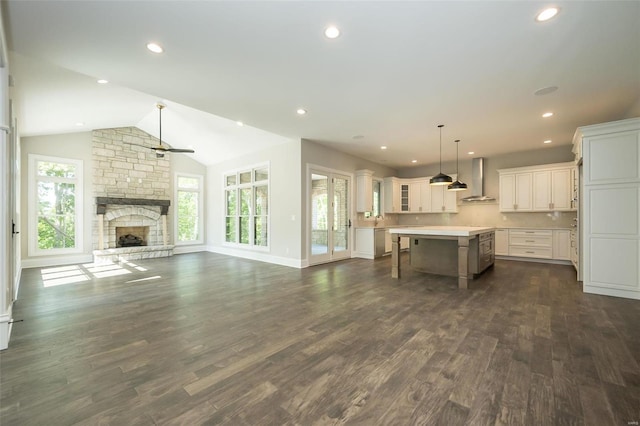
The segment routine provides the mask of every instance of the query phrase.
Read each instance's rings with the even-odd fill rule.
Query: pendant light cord
[[[459,144],[460,140],[457,140],[455,141],[456,145],[456,180],[459,181],[458,177],[459,173]]]
[[[438,126],[440,130],[440,158],[439,167],[440,175],[442,172],[442,133],[442,127],[444,127],[444,125],[438,125]]]

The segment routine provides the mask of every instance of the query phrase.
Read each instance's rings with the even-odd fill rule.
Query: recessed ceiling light
[[[298,110],[296,111],[298,115],[304,115],[308,112],[304,109],[302,108],[298,108],[300,109],[296,109]]]
[[[154,53],[163,53],[164,50],[159,44],[151,42],[146,45],[146,46],[148,50]]]
[[[236,123],[238,126],[242,126],[245,124],[241,121],[237,121]]]
[[[535,91],[534,94],[534,95],[539,96],[546,95],[554,92],[559,89],[558,88],[557,86],[550,86],[542,88],[541,88]]]
[[[107,84],[108,82],[108,80],[104,79],[101,79],[97,80],[97,83],[100,84]]]
[[[381,146],[380,149],[382,150],[386,150],[387,148],[387,146]]]
[[[411,160],[411,163],[417,163],[417,160],[413,159],[415,160]]]
[[[334,39],[340,36],[340,31],[337,27],[333,26],[330,26],[325,29],[325,36],[330,39]]]
[[[555,7],[551,7],[546,9],[539,13],[536,17],[536,21],[541,22],[543,22],[549,20],[557,15],[559,11],[559,9]]]
[[[554,113],[552,112],[547,112],[543,114],[542,115],[543,118],[548,118],[554,115]]]
[[[468,155],[472,155],[476,153],[474,151],[470,151],[469,150]]]
[[[548,144],[552,143],[552,140],[547,140],[543,141],[544,144]]]

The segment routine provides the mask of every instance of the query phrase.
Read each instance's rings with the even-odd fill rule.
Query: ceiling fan
[[[166,106],[161,103],[157,103],[156,105],[159,111],[159,142],[158,146],[150,147],[142,145],[136,144],[131,144],[143,147],[153,150],[158,158],[163,158],[165,152],[176,153],[192,153],[196,152],[192,149],[171,148],[162,145],[162,111]]]

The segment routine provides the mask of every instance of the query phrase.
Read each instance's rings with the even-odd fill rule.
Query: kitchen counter
[[[440,269],[441,264],[454,267],[457,262],[457,270],[453,276],[457,275],[459,288],[468,288],[468,280],[473,278],[473,274],[480,272],[493,264],[494,257],[493,246],[495,239],[495,227],[445,226],[423,226],[421,227],[395,227],[388,230],[392,237],[392,261],[391,274],[392,278],[400,278],[400,238],[405,237],[410,237],[412,241],[410,248],[412,258],[411,265],[427,265],[423,269],[430,272],[449,275],[448,270]],[[436,246],[438,250],[422,249],[426,244],[422,245],[420,250],[413,247],[419,245],[420,240],[435,240],[431,245]],[[445,258],[437,259],[438,253],[447,253]],[[414,259],[413,256],[421,256],[421,259]],[[479,269],[480,262],[483,266]],[[479,255],[482,259],[478,260]]]
[[[481,227],[459,226],[422,226],[420,227],[394,227],[389,229],[390,234],[406,234],[432,236],[446,236],[469,237],[487,232],[495,231],[495,227]]]

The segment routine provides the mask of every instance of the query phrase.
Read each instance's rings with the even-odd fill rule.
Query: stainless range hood
[[[484,165],[484,158],[480,157],[478,158],[473,158],[472,161],[471,193],[472,195],[468,197],[462,198],[462,201],[467,202],[490,201],[495,201],[494,197],[484,195],[484,175],[483,171]]]

